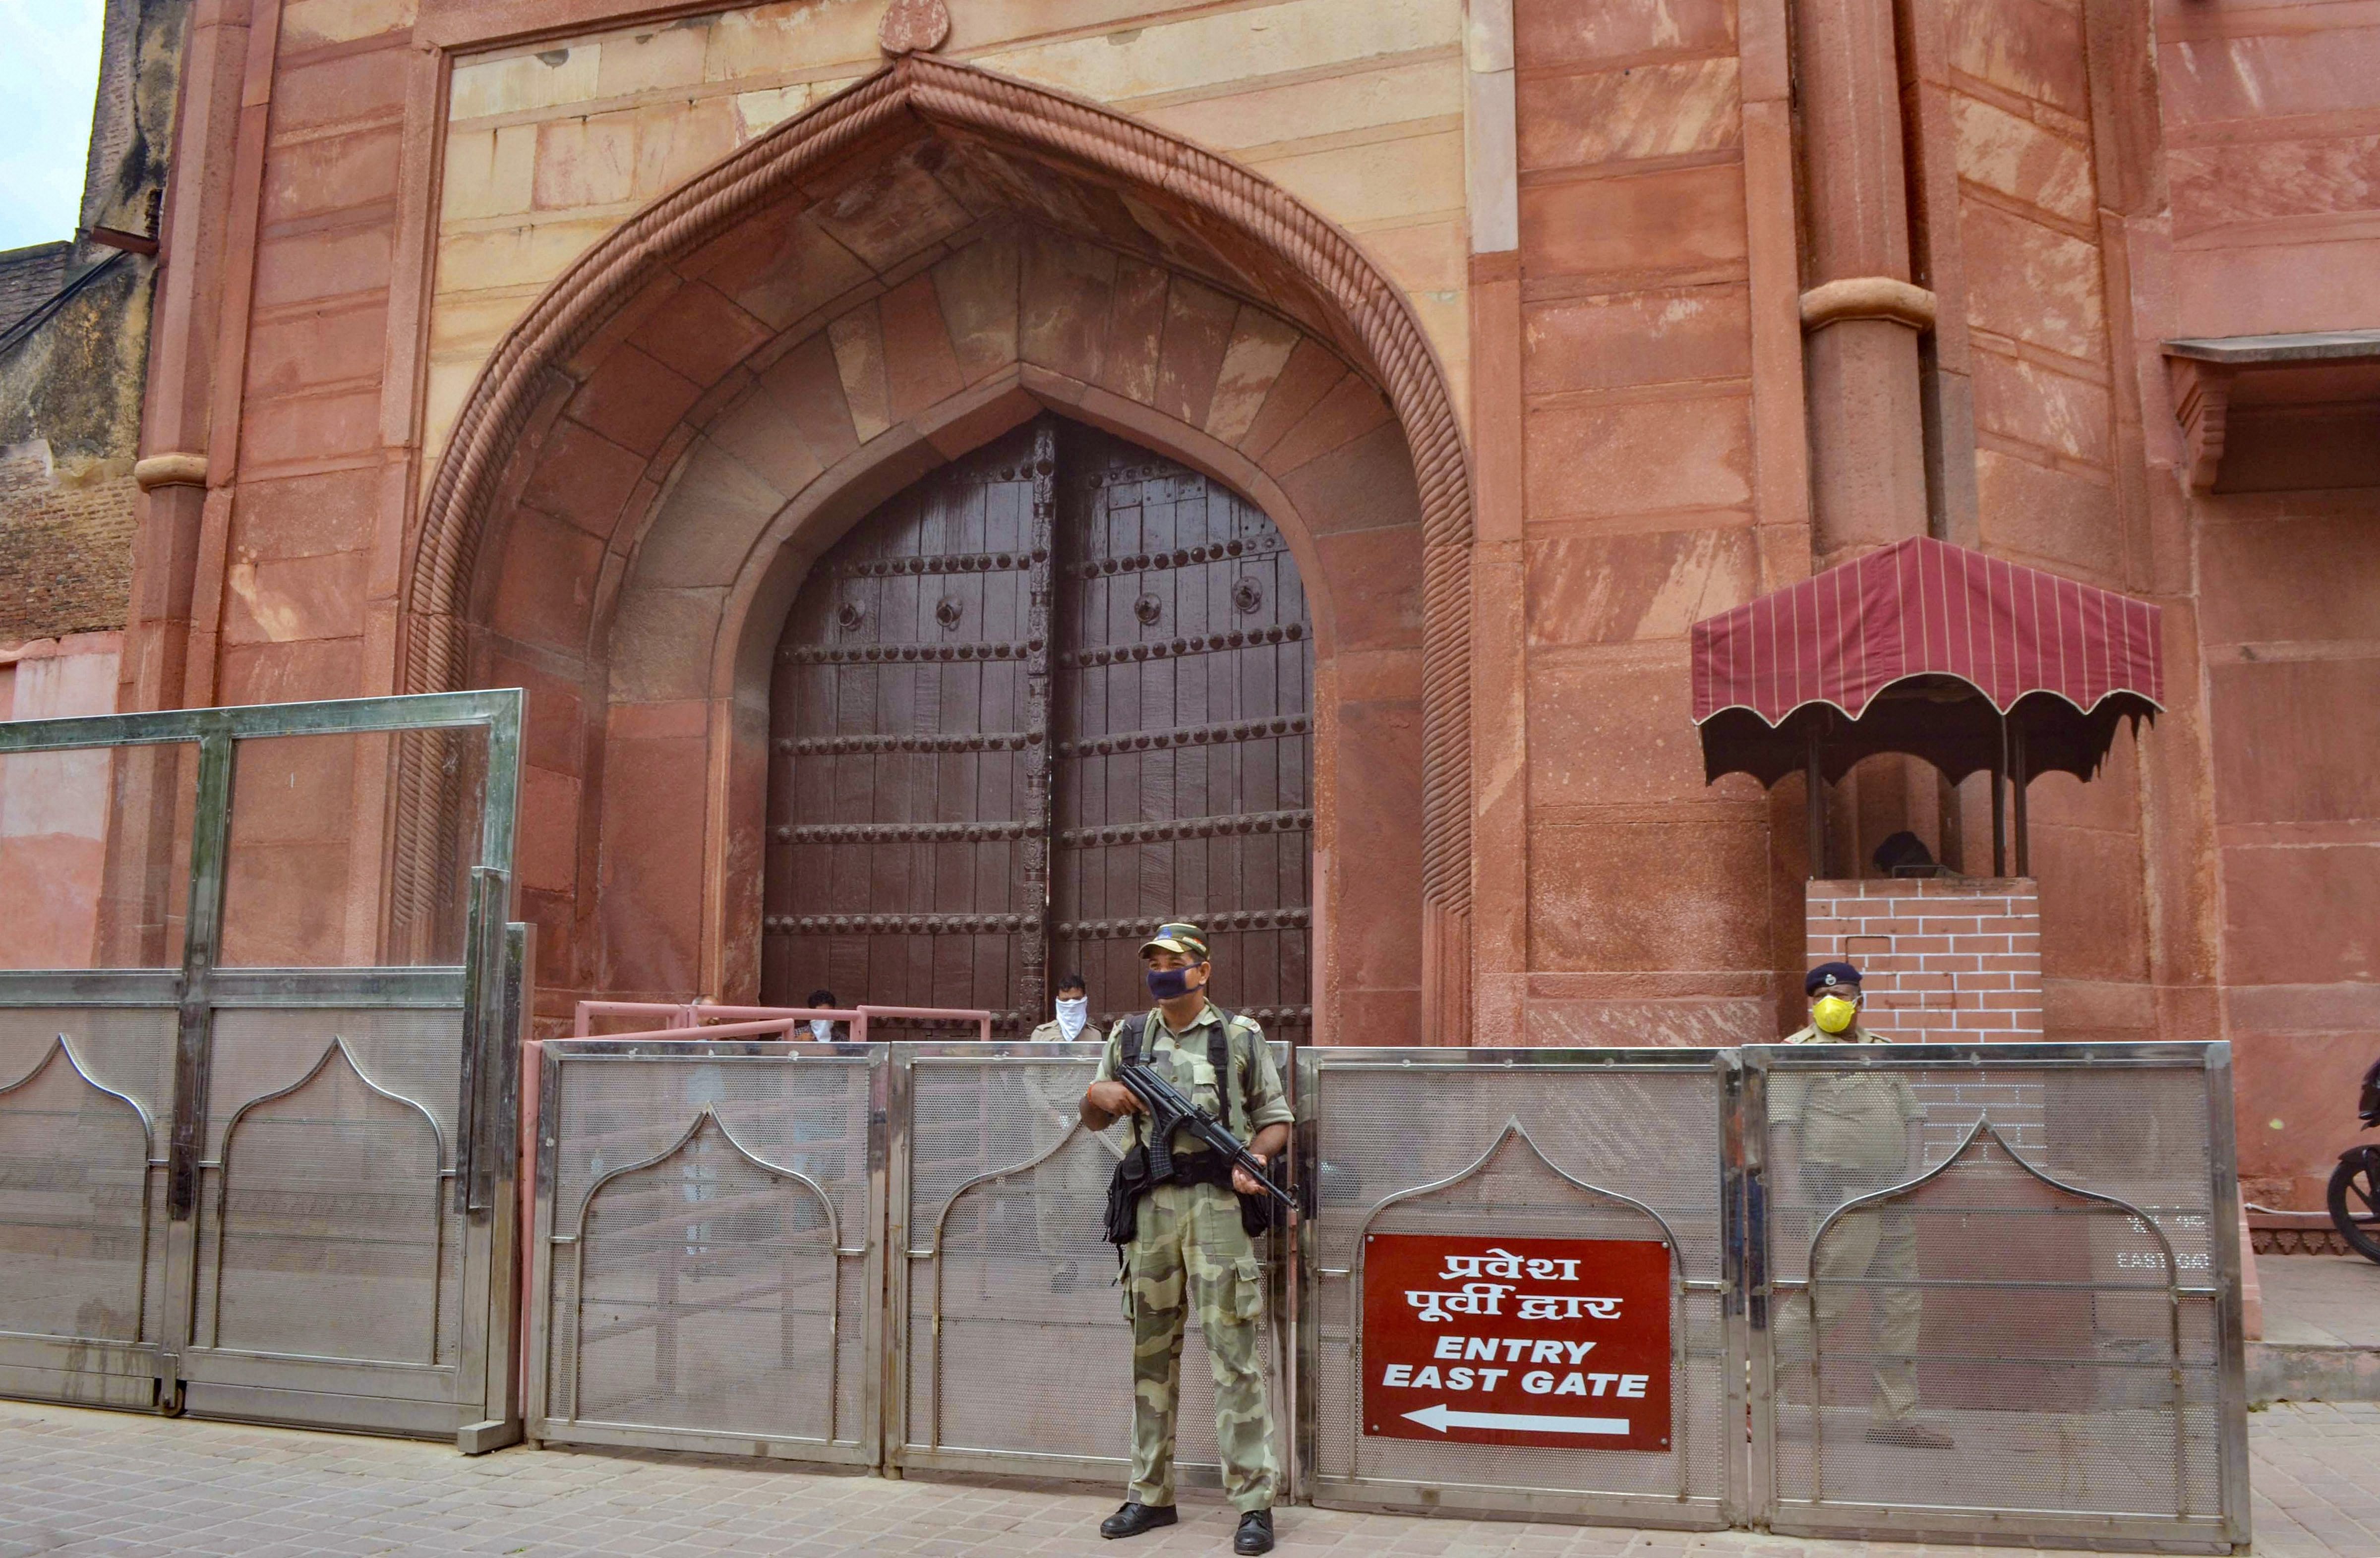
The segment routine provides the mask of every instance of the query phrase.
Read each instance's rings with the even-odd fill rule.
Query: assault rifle
[[[1148,1150],[1150,1183],[1164,1183],[1173,1177],[1172,1140],[1175,1129],[1187,1127],[1195,1138],[1248,1174],[1264,1191],[1286,1208],[1293,1204],[1288,1194],[1267,1177],[1264,1165],[1223,1124],[1196,1107],[1165,1074],[1145,1061],[1121,1067],[1116,1079],[1142,1103],[1148,1114]]]

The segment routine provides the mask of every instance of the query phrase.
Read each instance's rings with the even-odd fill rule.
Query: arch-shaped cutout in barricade
[[[103,1081],[63,1032],[41,1049],[30,1068],[0,1083],[0,1181],[18,1193],[0,1198],[0,1237],[8,1275],[0,1281],[0,1330],[46,1338],[87,1338],[116,1347],[136,1347],[152,1333],[143,1271],[152,1224],[150,1180],[155,1139],[153,1121],[135,1097]]]
[[[1742,1400],[1724,1291],[1732,1181],[1721,1151],[1733,1102],[1733,1057],[1720,1050],[1473,1050],[1307,1049],[1299,1062],[1300,1167],[1318,1202],[1304,1230],[1301,1364],[1312,1386],[1303,1417],[1302,1465],[1315,1502],[1350,1507],[1430,1508],[1716,1529],[1740,1516]]]
[[[1133,1407],[1132,1340],[1117,1283],[1117,1251],[1102,1238],[1102,1211],[1123,1132],[1091,1133],[1081,1127],[1077,1106],[1098,1067],[1100,1043],[894,1045],[890,1248],[892,1252],[886,1463],[896,1467],[1077,1478],[1120,1486],[1129,1475]],[[1184,1484],[1220,1484],[1211,1363],[1194,1323],[1181,1351],[1176,1472]],[[1271,1321],[1260,1344],[1281,1439],[1289,1386],[1284,1244],[1279,1232],[1256,1240]]]
[[[2248,1537],[2239,1224],[2226,1045],[1807,1045],[1746,1048],[1746,1149],[1753,1161],[1753,1483],[1773,1530],[1911,1540],[2016,1533],[2034,1541],[2233,1544]]]
[[[673,1035],[546,1041],[540,1048],[528,1384],[528,1434],[536,1439],[715,1451],[872,1467],[880,1460],[885,1045],[704,1036],[689,1028]]]
[[[65,965],[0,969],[0,1391],[19,1397],[449,1440],[480,1452],[518,1438],[513,1111],[529,954],[528,927],[509,921],[525,697],[518,688],[0,722],[0,760],[25,763],[105,827],[104,876],[85,943],[17,948]]]

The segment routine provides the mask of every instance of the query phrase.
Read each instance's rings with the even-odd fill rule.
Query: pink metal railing
[[[598,1018],[638,1016],[661,1018],[658,1028],[629,1033],[599,1035],[608,1037],[649,1039],[683,1030],[725,1022],[766,1021],[790,1018],[805,1023],[815,1019],[845,1022],[852,1042],[867,1042],[871,1019],[963,1021],[976,1025],[978,1039],[990,1041],[992,1013],[978,1008],[942,1008],[865,1004],[852,1008],[821,1008],[719,1005],[700,1000],[686,1003],[582,1000],[576,1007],[574,1036],[592,1036],[591,1022]]]

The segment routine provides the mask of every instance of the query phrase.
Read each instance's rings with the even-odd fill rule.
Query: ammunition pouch
[[[1111,1175],[1104,1216],[1105,1238],[1121,1247],[1136,1237],[1137,1206],[1141,1197],[1157,1183],[1212,1186],[1231,1190],[1232,1164],[1218,1152],[1175,1153],[1172,1157],[1172,1173],[1160,1181],[1152,1176],[1147,1146],[1135,1146],[1124,1153]],[[1245,1196],[1234,1192],[1243,1229],[1251,1238],[1263,1236],[1276,1226],[1276,1209],[1269,1195]]]
[[[1107,1191],[1103,1226],[1105,1240],[1120,1247],[1130,1243],[1136,1236],[1137,1205],[1151,1184],[1148,1153],[1144,1146],[1135,1146],[1126,1151],[1115,1165]]]

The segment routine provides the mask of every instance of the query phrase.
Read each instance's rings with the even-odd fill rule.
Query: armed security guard
[[[1835,1206],[1908,1178],[1921,1160],[1923,1108],[1904,1075],[1888,1072],[1815,1073],[1778,1070],[1770,1075],[1769,1104],[1779,1184],[1822,1217]],[[1779,1328],[1808,1345],[1808,1326],[1828,1334],[1843,1322],[1861,1280],[1873,1282],[1877,1351],[1869,1442],[1921,1448],[1952,1448],[1954,1439],[1916,1420],[1917,1389],[1914,1364],[1923,1319],[1915,1225],[1910,1213],[1888,1206],[1839,1218],[1814,1254],[1808,1298],[1779,1309]],[[1812,1021],[1785,1039],[1786,1044],[1885,1044],[1857,1021],[1864,1001],[1861,972],[1851,963],[1833,960],[1811,970],[1804,978]]]
[[[1274,1545],[1270,1513],[1277,1476],[1258,1340],[1263,1301],[1260,1270],[1239,1200],[1261,1190],[1249,1175],[1177,1128],[1172,1144],[1175,1174],[1140,1193],[1124,1253],[1124,1299],[1134,1336],[1135,1408],[1132,1480],[1126,1503],[1099,1528],[1106,1539],[1130,1537],[1175,1523],[1173,1466],[1181,1357],[1187,1307],[1195,1304],[1215,1381],[1217,1431],[1227,1497],[1241,1515],[1232,1547],[1238,1554],[1263,1554]],[[1096,1077],[1080,1104],[1081,1120],[1095,1132],[1146,1109],[1116,1077],[1123,1067],[1145,1061],[1167,1071],[1175,1085],[1269,1165],[1287,1146],[1293,1117],[1257,1023],[1217,1008],[1206,996],[1212,971],[1204,934],[1192,924],[1168,923],[1140,950],[1156,1010],[1124,1018],[1112,1028]],[[1132,1123],[1133,1149],[1145,1149],[1146,1120]]]

